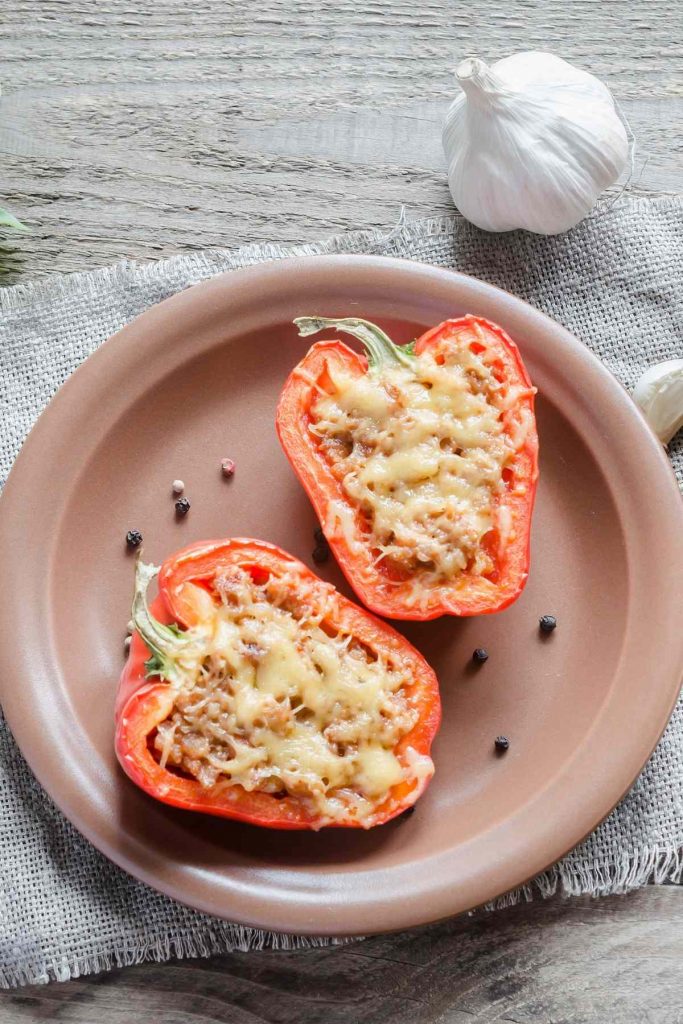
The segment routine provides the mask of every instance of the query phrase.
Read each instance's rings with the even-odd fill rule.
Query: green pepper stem
[[[401,347],[397,345],[377,326],[365,320],[357,318],[345,318],[339,319],[320,317],[299,317],[293,321],[302,337],[309,336],[327,328],[335,328],[351,335],[361,341],[367,352],[370,371],[378,371],[388,364],[397,364],[410,368],[414,367],[415,359],[410,346]]]
[[[135,590],[132,608],[132,618],[137,630],[153,654],[154,671],[149,674],[159,674],[169,679],[176,674],[174,660],[189,643],[175,628],[161,623],[151,614],[147,601],[147,590],[150,583],[159,574],[159,566],[145,563],[139,557],[136,564],[135,583]]]

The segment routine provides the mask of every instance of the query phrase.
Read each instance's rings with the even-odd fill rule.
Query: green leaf
[[[155,653],[144,662],[145,674],[148,677],[157,675],[161,675],[165,664],[159,654]]]
[[[12,214],[8,211],[0,207],[0,228],[8,228],[23,232],[28,232],[29,228],[20,221]]]
[[[177,669],[173,660],[157,652],[153,652],[150,658],[145,661],[144,665],[146,678],[158,676],[168,682],[172,682],[177,677]]]

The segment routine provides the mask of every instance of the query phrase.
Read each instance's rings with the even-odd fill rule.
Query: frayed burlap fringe
[[[613,863],[596,862],[589,866],[581,863],[572,863],[571,855],[529,882],[486,904],[483,909],[488,911],[502,909],[523,902],[532,902],[536,895],[546,899],[558,893],[567,897],[586,895],[597,897],[608,895],[622,895],[651,883],[659,884],[668,883],[680,884],[683,879],[683,846],[675,849],[664,847],[645,847],[635,853],[619,855]]]
[[[351,940],[334,940],[312,937],[291,936],[225,923],[213,932],[192,934],[179,933],[114,950],[97,950],[81,956],[57,957],[45,961],[0,969],[0,988],[6,989],[27,984],[45,984],[51,981],[66,981],[112,969],[149,962],[165,962],[171,959],[205,958],[230,952],[271,949],[278,950],[304,949],[344,943]]]

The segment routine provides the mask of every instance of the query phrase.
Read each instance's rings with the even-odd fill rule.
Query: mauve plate
[[[466,910],[520,884],[558,859],[602,819],[628,788],[655,746],[673,707],[683,672],[683,516],[679,494],[665,455],[622,388],[577,339],[522,302],[477,280],[411,262],[369,257],[332,256],[281,261],[221,276],[160,303],[101,347],[66,383],[38,422],[13,469],[0,504],[0,556],[4,567],[0,601],[0,687],[8,720],[30,766],[60,808],[99,849],[133,875],[191,906],[246,924],[288,932],[338,935],[404,928]],[[538,392],[541,474],[533,531],[531,574],[521,600],[501,615],[398,626],[428,658],[440,678],[444,715],[435,748],[436,776],[412,816],[368,832],[279,833],[175,810],[146,797],[120,771],[113,752],[113,710],[133,581],[133,558],[125,551],[124,533],[134,527],[143,531],[145,556],[157,561],[191,541],[235,535],[267,538],[311,564],[313,513],[276,440],[273,416],[281,385],[308,345],[290,323],[298,315],[362,316],[379,322],[401,342],[444,319],[469,312],[496,320],[517,340]],[[177,522],[169,485],[182,477],[193,509]],[[546,640],[538,636],[538,617],[545,612],[558,616],[558,630]],[[491,659],[475,672],[469,662],[476,646],[487,646]],[[238,464],[233,481],[222,479],[219,460],[228,455]],[[511,739],[508,755],[495,757],[492,740],[502,732]],[[350,593],[334,563],[321,574]]]

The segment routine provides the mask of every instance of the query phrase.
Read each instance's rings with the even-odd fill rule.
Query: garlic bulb
[[[442,131],[451,193],[460,212],[478,227],[491,231],[504,231],[519,228],[546,235],[567,231],[587,215],[604,189],[616,181],[627,162],[629,146],[627,134],[608,88],[592,75],[551,54],[542,52],[519,53],[496,62],[491,68],[477,58],[466,59],[457,67],[456,78],[464,92],[452,102]]]
[[[662,442],[666,445],[683,425],[683,359],[666,361],[650,367],[640,378],[633,391],[633,398],[645,415],[652,428]]]

